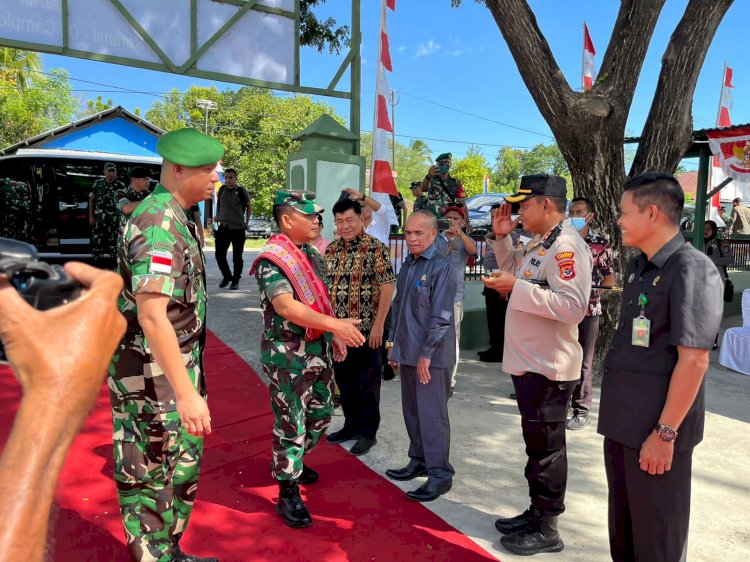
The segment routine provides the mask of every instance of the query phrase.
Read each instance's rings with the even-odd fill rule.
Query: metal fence
[[[483,258],[485,250],[486,240],[484,236],[471,236],[477,247],[477,255],[474,261],[470,260],[466,267],[465,280],[470,281],[478,281],[484,272],[483,262]],[[389,242],[389,248],[392,264],[396,273],[400,270],[401,265],[409,253],[403,235],[391,235]]]
[[[733,264],[727,268],[731,271],[750,271],[750,237],[744,238],[733,238],[724,240],[724,244],[728,243],[729,252],[733,257]]]

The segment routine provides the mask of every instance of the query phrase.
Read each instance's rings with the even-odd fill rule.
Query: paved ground
[[[449,403],[452,428],[451,460],[457,470],[453,488],[450,493],[427,505],[432,510],[474,540],[494,556],[505,561],[523,559],[502,551],[493,523],[497,515],[515,515],[529,504],[523,472],[525,458],[517,406],[507,396],[513,389],[509,376],[502,373],[498,364],[484,364],[475,360],[475,352],[462,352],[456,393]],[[712,352],[708,377],[706,434],[694,457],[692,510],[689,559],[700,561],[744,562],[750,559],[750,487],[748,473],[750,465],[750,377],[722,369],[717,362],[719,352]],[[566,513],[560,518],[560,528],[566,547],[562,554],[536,556],[533,560],[566,560],[601,562],[609,559],[607,536],[606,484],[602,459],[602,439],[595,431],[598,392],[597,388],[592,426],[582,431],[568,434],[569,462],[570,466]],[[208,265],[209,303],[209,327],[260,373],[259,350],[261,321],[257,285],[245,274],[239,291],[218,290],[219,274],[211,250],[206,253]],[[377,445],[361,460],[379,473],[406,464],[407,439],[401,412],[399,382],[395,380],[383,383],[381,395],[382,422]],[[739,317],[725,320],[723,328],[740,325]],[[335,416],[330,431],[341,428],[343,417]],[[245,272],[256,253],[245,252]],[[396,484],[406,491],[419,485],[414,483]]]

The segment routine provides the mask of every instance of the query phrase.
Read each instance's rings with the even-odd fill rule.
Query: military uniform
[[[458,205],[457,199],[466,197],[460,180],[449,175],[446,179],[442,179],[439,175],[435,175],[430,178],[427,196],[427,203],[426,208],[436,214],[437,217],[441,218],[447,207]]]
[[[127,321],[127,330],[107,372],[113,416],[114,473],[123,524],[131,560],[146,562],[193,560],[180,552],[178,543],[188,524],[196,494],[204,440],[188,433],[180,419],[174,390],[163,370],[156,360],[138,319],[137,295],[150,294],[169,296],[165,314],[174,329],[187,373],[196,391],[205,398],[206,394],[202,356],[205,343],[206,299],[204,259],[195,226],[172,193],[158,183],[155,189],[132,214],[126,225],[118,250],[118,269],[125,284],[117,305]],[[204,166],[221,158],[224,149],[219,142],[190,129],[183,129],[164,135],[156,146],[165,160],[191,167]],[[184,149],[184,157],[166,151],[183,140],[194,143],[194,149]]]
[[[31,242],[32,216],[33,200],[30,187],[26,182],[14,180],[10,178],[0,178],[0,237],[9,238],[27,242]]]
[[[117,191],[116,195],[117,203],[117,209],[119,213],[121,229],[123,229],[128,218],[123,212],[125,205],[135,202],[142,201],[149,195],[149,191],[140,192],[136,191],[131,185],[121,190]]]
[[[94,182],[88,197],[94,199],[94,224],[92,228],[91,240],[92,254],[95,261],[112,259],[116,256],[121,213],[117,209],[116,201],[118,192],[125,190],[125,186],[120,181],[116,180],[109,185],[103,177]]]
[[[306,341],[305,334],[306,330],[277,314],[270,301],[277,296],[285,293],[294,294],[292,285],[279,267],[267,260],[261,260],[255,269],[255,275],[259,288],[264,327],[261,343],[261,360],[265,374],[269,381],[269,388],[274,415],[272,475],[278,480],[297,480],[302,472],[304,455],[313,448],[327,429],[333,412],[330,334],[325,334],[311,341]],[[321,279],[325,281],[324,271],[324,261],[317,249],[309,244],[304,244],[301,249],[305,253]]]

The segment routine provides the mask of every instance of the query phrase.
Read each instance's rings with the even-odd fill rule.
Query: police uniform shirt
[[[620,320],[607,357],[602,386],[598,432],[616,442],[638,450],[658,421],[666,399],[672,374],[678,358],[677,346],[711,349],[720,324],[723,310],[723,284],[719,272],[709,258],[685,242],[682,234],[677,234],[649,260],[644,253],[631,260],[625,273]],[[692,448],[702,440],[704,420],[704,384],[701,385],[698,395],[679,428],[679,436],[675,442],[675,451],[682,451]],[[632,321],[640,315],[639,294],[644,294],[647,300],[644,316],[650,320],[649,347],[632,346]]]
[[[514,251],[511,235],[494,241],[493,245],[499,269],[516,274],[517,279],[510,297],[506,318],[503,370],[511,375],[522,375],[528,372],[539,373],[552,380],[567,381],[579,379],[582,362],[582,349],[578,341],[578,325],[584,318],[590,297],[592,261],[590,248],[567,218],[542,237],[537,236],[520,251]],[[542,286],[529,281],[543,281],[547,284]]]

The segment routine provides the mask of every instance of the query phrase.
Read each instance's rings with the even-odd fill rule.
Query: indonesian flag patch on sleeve
[[[149,268],[149,272],[154,273],[160,273],[171,274],[172,268],[172,253],[165,251],[154,250],[150,253],[151,259]]]

